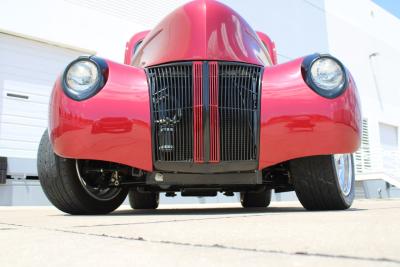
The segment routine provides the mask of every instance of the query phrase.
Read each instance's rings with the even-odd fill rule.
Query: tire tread
[[[129,195],[129,202],[132,209],[157,209],[157,208],[159,204],[159,193],[153,192],[139,192],[134,188],[130,190]]]
[[[75,160],[62,158],[54,153],[50,142],[47,130],[46,130],[41,139],[38,152],[38,160],[37,164],[39,180],[43,190],[50,202],[60,210],[66,213],[73,214],[105,214],[111,212],[120,206],[125,199],[128,191],[125,189],[120,192],[120,194],[113,199],[108,201],[100,201],[95,199],[88,195],[78,180],[75,168]]]
[[[290,162],[290,168],[294,181],[296,194],[302,205],[309,210],[340,210],[349,208],[354,198],[354,185],[351,193],[347,199],[345,199],[341,192],[338,184],[336,180],[336,174],[331,155],[323,155],[321,156],[315,156],[296,159]]]
[[[270,189],[266,189],[260,192],[241,192],[241,203],[244,208],[255,208],[268,207],[271,201],[271,198],[272,192]]]

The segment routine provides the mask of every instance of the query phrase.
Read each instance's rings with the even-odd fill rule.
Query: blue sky
[[[373,2],[374,2],[394,15],[400,19],[400,1],[398,0],[373,0]]]

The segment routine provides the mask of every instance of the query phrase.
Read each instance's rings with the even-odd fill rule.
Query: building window
[[[379,123],[380,143],[384,149],[397,149],[398,147],[398,127],[383,123]]]

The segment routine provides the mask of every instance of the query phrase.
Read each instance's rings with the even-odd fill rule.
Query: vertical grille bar
[[[194,121],[193,125],[194,141],[194,162],[200,163],[204,162],[204,156],[203,133],[203,88],[202,81],[203,77],[202,72],[202,62],[193,62],[193,105],[194,103],[193,111],[193,115]]]
[[[220,146],[219,121],[218,98],[218,62],[209,62],[209,91],[210,91],[209,95],[210,119],[210,157],[209,162],[220,162]]]

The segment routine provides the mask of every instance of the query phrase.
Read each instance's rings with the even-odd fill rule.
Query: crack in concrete
[[[281,255],[292,256],[317,257],[338,259],[353,260],[361,261],[380,262],[394,263],[400,265],[400,260],[382,257],[380,258],[367,257],[355,256],[339,254],[332,254],[322,253],[308,252],[302,251],[290,252],[279,250],[262,249],[252,248],[247,248],[232,246],[228,246],[220,244],[212,244],[214,245],[195,243],[185,242],[165,240],[156,240],[146,239],[140,236],[136,237],[129,237],[105,234],[105,233],[100,234],[94,233],[88,233],[64,229],[41,227],[37,227],[33,226],[0,222],[0,225],[4,225],[18,227],[29,228],[41,230],[58,232],[81,235],[97,237],[101,237],[113,239],[118,239],[122,240],[133,241],[146,242],[156,244],[166,244],[180,246],[203,248],[213,248],[231,250],[239,251]]]
[[[180,219],[166,220],[162,220],[143,222],[122,223],[109,224],[105,224],[85,225],[80,225],[72,226],[75,228],[84,228],[99,227],[118,226],[139,225],[151,224],[166,223],[182,222],[197,221],[215,220],[226,219],[240,218],[257,217],[261,217],[266,215],[245,215],[243,216],[234,216],[214,217],[201,218],[185,219]]]
[[[78,228],[84,228],[99,227],[118,226],[139,225],[151,224],[166,223],[183,222],[196,221],[217,220],[225,219],[246,218],[262,217],[267,216],[273,216],[281,213],[274,211],[276,212],[265,214],[266,213],[257,214],[239,215],[227,216],[211,217],[201,218],[183,219],[163,220],[159,220],[143,222],[120,223],[103,224],[81,225],[77,225],[71,227]],[[350,209],[347,211],[359,211],[359,209]],[[308,211],[302,210],[300,211],[304,212],[302,211],[306,212]],[[326,212],[324,211],[317,211],[320,212]],[[326,211],[329,212],[333,212],[331,211]]]

